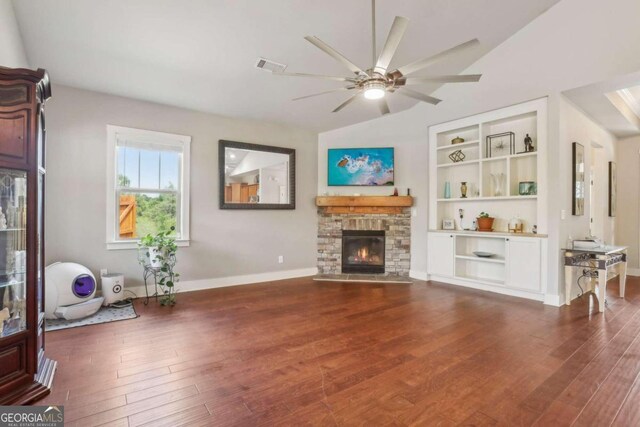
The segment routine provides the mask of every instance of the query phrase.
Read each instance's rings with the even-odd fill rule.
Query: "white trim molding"
[[[543,304],[558,307],[564,305],[561,301],[560,295],[546,294],[545,293]]]
[[[254,274],[195,280],[178,282],[176,286],[177,291],[181,293],[202,290],[259,283],[280,280],[304,277],[315,276],[318,272],[317,267],[308,268],[261,273]],[[124,291],[130,291],[135,293],[138,298],[145,297],[145,290],[144,286],[137,286],[135,287],[126,287]],[[151,286],[148,292],[153,293]]]
[[[427,272],[423,271],[414,270],[410,270],[409,272],[409,276],[414,279],[426,281],[430,280],[429,279]]]
[[[640,269],[636,268],[628,268],[627,270],[627,274],[631,276],[640,276]]]

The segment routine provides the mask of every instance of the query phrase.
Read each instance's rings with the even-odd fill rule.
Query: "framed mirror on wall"
[[[220,209],[295,209],[295,149],[223,140],[219,140],[219,201]]]
[[[572,215],[577,216],[584,215],[585,201],[585,157],[584,146],[576,142],[573,142],[572,147]]]

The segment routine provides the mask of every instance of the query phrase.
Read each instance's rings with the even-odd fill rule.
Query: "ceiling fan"
[[[372,66],[366,69],[362,69],[316,36],[305,36],[306,40],[348,68],[355,76],[349,77],[327,76],[323,75],[274,71],[275,75],[317,78],[349,83],[348,86],[315,94],[294,98],[294,101],[335,92],[350,91],[356,92],[332,111],[338,112],[350,104],[362,94],[366,99],[377,100],[380,110],[383,115],[390,112],[387,102],[384,98],[386,94],[396,93],[435,105],[442,101],[438,99],[406,87],[428,83],[449,83],[478,82],[482,74],[464,75],[447,75],[423,77],[406,77],[409,75],[478,45],[478,39],[473,39],[432,56],[416,61],[393,70],[388,69],[408,25],[409,19],[397,15],[394,20],[381,53],[377,56],[375,27],[375,0],[372,0]]]

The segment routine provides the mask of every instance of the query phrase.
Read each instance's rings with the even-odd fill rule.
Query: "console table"
[[[565,253],[565,286],[566,304],[570,306],[571,300],[571,290],[574,280],[574,276],[575,269],[580,268],[598,272],[597,293],[591,281],[590,290],[598,299],[598,311],[603,312],[605,307],[606,287],[608,279],[608,272],[617,268],[620,276],[620,280],[619,297],[624,298],[626,282],[627,262],[626,246],[603,246],[590,249],[564,249]]]

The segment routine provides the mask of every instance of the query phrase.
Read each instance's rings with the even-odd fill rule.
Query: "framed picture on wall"
[[[390,147],[383,148],[366,148],[328,149],[328,186],[394,186],[394,148]]]
[[[576,142],[573,142],[572,147],[572,215],[579,216],[584,215],[585,195],[585,158],[584,147],[580,144]]]
[[[616,217],[617,206],[616,202],[617,192],[617,170],[615,162],[609,162],[609,169],[608,173],[609,179],[609,185],[608,189],[609,199],[609,217]]]

